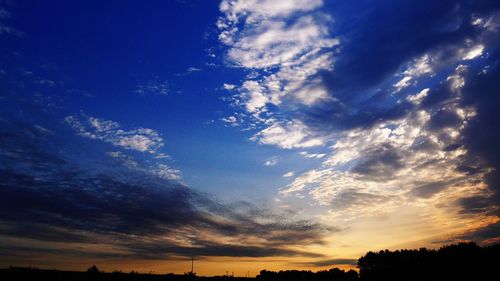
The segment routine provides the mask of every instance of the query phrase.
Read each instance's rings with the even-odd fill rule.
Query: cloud
[[[153,154],[157,153],[160,148],[164,145],[162,137],[154,130],[146,128],[138,128],[127,131],[122,129],[119,123],[112,121],[84,115],[80,117],[76,116],[67,116],[65,119],[66,123],[81,136],[93,139],[101,140],[123,148],[143,152],[147,152]]]
[[[429,91],[429,88],[427,88],[420,91],[420,92],[414,95],[408,95],[406,98],[406,100],[412,103],[417,105],[421,103],[422,101],[427,95]]]
[[[395,92],[398,92],[405,88],[409,86],[412,81],[421,76],[425,74],[432,74],[433,70],[430,64],[431,57],[427,53],[421,57],[413,60],[407,67],[407,68],[403,73],[404,77],[395,84],[394,83]]]
[[[273,157],[265,161],[265,166],[275,166],[278,162],[278,161],[277,157]]]
[[[0,20],[2,20],[9,19],[11,15],[9,11],[3,8],[0,8]]]
[[[230,125],[231,126],[238,126],[239,124],[238,125],[238,120],[236,116],[230,116],[220,119],[225,123]]]
[[[229,64],[235,67],[239,67],[254,71],[241,85],[232,87],[238,92],[233,99],[235,104],[250,114],[258,123],[263,124],[270,121],[273,114],[272,106],[287,106],[291,109],[295,104],[311,106],[329,98],[328,94],[323,85],[323,81],[320,74],[323,70],[332,70],[333,56],[329,51],[339,44],[339,40],[332,37],[326,25],[332,22],[332,18],[319,10],[323,5],[323,1],[312,0],[308,1],[283,1],[279,3],[275,1],[222,1],[220,8],[222,14],[217,23],[220,41],[228,47],[226,56]]]
[[[180,177],[181,173],[179,169],[175,169],[165,164],[159,164],[149,172],[153,173],[152,174],[164,179],[173,180],[180,180],[181,176]]]
[[[229,91],[235,89],[236,87],[236,85],[227,83],[224,83],[223,86],[224,89]]]
[[[167,259],[172,257],[213,256],[261,257],[286,256],[321,257],[321,255],[301,249],[301,245],[322,244],[325,233],[337,230],[288,214],[284,215],[243,202],[232,204],[221,203],[204,194],[199,193],[178,182],[176,171],[165,165],[158,165],[156,170],[143,167],[143,163],[119,151],[105,153],[82,138],[73,139],[65,127],[48,127],[52,133],[48,134],[34,126],[10,117],[0,119],[2,146],[0,153],[0,173],[3,180],[0,185],[4,193],[0,199],[0,220],[3,226],[0,231],[3,241],[11,241],[0,252],[13,258],[38,252],[50,253],[60,260],[75,256],[95,258],[134,259]],[[120,129],[119,125],[111,121],[87,118],[86,130],[92,125],[92,130],[88,134],[98,136],[102,133]]]
[[[137,168],[139,165],[139,163],[133,159],[134,158],[130,156],[123,153],[119,151],[111,151],[113,152],[108,152],[107,154],[114,159],[115,159],[120,162],[127,167],[133,169],[133,168]]]
[[[163,81],[156,79],[154,80],[149,80],[136,86],[134,93],[138,94],[142,96],[153,95],[165,96],[168,95],[170,87],[168,81]]]
[[[358,261],[357,259],[337,258],[335,259],[318,260],[314,261],[305,263],[298,263],[305,266],[310,266],[323,267],[328,266],[333,267],[337,265],[349,265],[356,266]]]
[[[297,175],[292,183],[280,191],[283,196],[296,195],[329,208],[328,219],[352,219],[387,214],[404,205],[426,210],[445,209],[448,213],[434,212],[458,222],[476,219],[493,222],[498,201],[498,175],[497,130],[491,120],[497,120],[498,96],[493,93],[500,88],[492,77],[498,74],[498,21],[500,6],[494,1],[440,1],[426,1],[415,4],[410,1],[392,1],[382,4],[372,0],[365,0],[354,3],[342,2],[330,6],[320,1],[277,11],[273,5],[263,1],[255,8],[256,2],[223,1],[220,8],[223,15],[218,22],[221,42],[227,47],[227,61],[232,66],[246,69],[252,73],[237,87],[233,103],[252,117],[253,128],[258,130],[251,139],[259,143],[290,149],[330,145],[330,153],[300,153],[305,157],[324,159],[321,166]]]
[[[6,35],[13,35],[18,37],[22,37],[25,36],[25,33],[5,23],[5,21],[7,21],[11,18],[11,14],[8,10],[3,7],[0,7],[0,36],[5,34]],[[0,5],[9,5],[9,3],[0,3]]]
[[[474,59],[478,57],[482,54],[484,50],[484,46],[481,44],[479,44],[465,51],[465,53],[462,57],[463,60],[470,60]]]
[[[189,73],[202,71],[200,70],[202,69],[194,67],[189,67],[186,71]]]
[[[465,129],[464,124],[474,119],[475,112],[450,106],[458,119],[451,122],[447,118],[443,118],[440,111],[428,112],[421,110],[400,119],[380,124],[370,129],[355,129],[343,132],[333,145],[331,154],[325,159],[320,167],[297,176],[294,181],[280,192],[284,195],[298,194],[302,196],[307,195],[320,205],[329,206],[330,212],[329,217],[346,220],[354,220],[361,217],[383,215],[391,212],[399,206],[406,205],[420,205],[420,200],[415,201],[414,197],[430,201],[426,204],[437,204],[444,201],[453,201],[482,191],[484,187],[482,181],[485,176],[484,172],[470,173],[456,169],[468,152],[459,146],[449,149],[455,144],[461,142],[460,136]],[[437,175],[434,171],[441,171]]]
[[[293,177],[295,173],[293,171],[289,171],[291,172],[288,172],[282,175],[282,177],[289,178],[289,177]]]
[[[460,237],[462,239],[472,240],[477,241],[483,241],[483,243],[492,245],[497,244],[498,244],[500,235],[500,222],[496,222],[485,227],[482,227],[468,233],[467,233]]]
[[[303,151],[299,153],[301,155],[307,158],[313,158],[320,159],[326,156],[326,154],[322,153],[309,153],[305,151]]]
[[[252,140],[257,141],[262,144],[269,144],[276,145],[282,148],[288,149],[295,148],[304,148],[318,146],[324,144],[324,140],[319,137],[313,137],[306,126],[298,120],[294,120],[286,123],[275,122],[252,137]]]
[[[106,153],[112,158],[128,169],[158,177],[158,178],[168,180],[180,180],[181,176],[181,171],[173,168],[168,165],[161,163],[156,163],[147,165],[140,163],[131,156],[119,151],[114,151]],[[157,159],[159,157],[154,157]],[[165,157],[160,157],[161,159]]]

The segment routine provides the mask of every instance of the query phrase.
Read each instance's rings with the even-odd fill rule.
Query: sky
[[[187,273],[191,269],[191,258],[195,258],[195,272],[200,275],[256,275],[260,270],[354,268],[358,258],[371,250],[429,247],[465,241],[487,245],[500,242],[500,2],[487,0],[423,1],[395,0],[273,0],[81,1],[0,1],[0,265],[83,270],[95,263],[102,270]]]

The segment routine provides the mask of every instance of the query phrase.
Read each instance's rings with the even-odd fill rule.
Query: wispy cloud
[[[149,80],[136,86],[135,93],[143,96],[152,95],[166,96],[169,92],[169,84],[167,80],[162,81],[157,79],[153,80]]]
[[[7,21],[11,18],[11,13],[6,9],[2,7],[0,7],[0,36],[5,35],[13,35],[18,37],[22,37],[25,36],[25,33],[5,23]],[[0,3],[0,5],[6,4],[4,3]]]
[[[154,154],[164,145],[162,137],[154,130],[147,128],[139,128],[128,130],[129,131],[122,129],[119,123],[112,121],[89,116],[76,116],[72,115],[65,118],[66,123],[72,127],[79,135],[89,138],[101,140],[123,148]]]
[[[265,166],[274,166],[278,163],[278,159],[277,157],[273,157],[265,161]]]

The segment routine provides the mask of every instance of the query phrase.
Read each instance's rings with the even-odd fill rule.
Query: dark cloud
[[[382,205],[387,202],[395,198],[392,196],[388,196],[371,193],[364,192],[360,192],[355,189],[348,189],[343,191],[335,197],[335,199],[330,202],[332,209],[343,209],[351,207],[362,208],[367,206],[378,205]]]
[[[325,84],[334,100],[308,109],[301,116],[307,124],[321,132],[327,132],[357,128],[371,128],[381,123],[407,116],[418,110],[425,110],[431,115],[425,129],[437,133],[438,141],[445,146],[444,151],[454,151],[462,147],[468,152],[456,166],[457,171],[473,175],[487,172],[486,182],[493,194],[487,201],[482,197],[465,199],[460,202],[464,212],[473,212],[498,207],[500,200],[500,123],[500,88],[499,52],[500,38],[498,32],[500,8],[500,2],[489,0],[472,1],[466,0],[424,1],[396,0],[384,1],[365,0],[354,3],[346,1],[325,4],[330,8],[336,20],[331,29],[332,33],[338,35],[342,43],[340,51],[335,56],[335,70],[322,72]],[[354,166],[352,171],[364,176],[376,178],[388,177],[405,162],[399,157],[406,152],[389,150],[363,155],[364,160]],[[406,70],[409,62],[427,53],[432,59],[433,75],[412,80],[411,84],[400,92],[394,93],[394,84],[402,78],[401,74]],[[423,184],[411,192],[414,196],[428,198],[447,188],[447,183],[436,183]],[[421,137],[407,153],[437,150],[436,141]],[[464,50],[481,43],[486,48],[482,56],[473,60],[462,60]],[[405,101],[406,95],[418,93],[425,88],[430,89],[419,105]],[[466,126],[458,140],[451,140],[448,134],[439,134],[450,128],[458,128],[462,125]],[[477,115],[465,120],[456,112],[457,107],[474,109]],[[464,79],[464,87],[454,87],[450,74]],[[488,21],[489,27],[474,25],[473,21],[478,18]]]
[[[458,200],[458,203],[464,213],[486,213],[490,211],[491,211],[491,206],[493,203],[490,197],[482,196],[471,196],[473,197],[468,197]]]
[[[351,171],[355,173],[359,174],[371,179],[378,180],[386,180],[399,170],[404,167],[403,161],[403,157],[395,148],[390,145],[382,145],[381,147],[375,150],[368,153],[367,154],[364,161],[360,163],[353,167]]]
[[[434,113],[429,122],[428,125],[431,130],[440,130],[444,128],[455,128],[462,123],[462,119],[454,110],[450,109],[441,109]]]
[[[342,50],[336,55],[335,70],[323,72],[323,77],[331,96],[336,97],[333,101],[317,105],[303,113],[302,118],[311,126],[320,130],[347,129],[355,127],[369,127],[380,122],[400,118],[416,108],[416,106],[393,94],[392,86],[396,81],[394,75],[401,72],[408,62],[425,54],[429,53],[438,58],[434,68],[441,70],[449,68],[451,62],[460,48],[465,48],[467,40],[485,40],[482,29],[472,24],[473,17],[490,16],[500,9],[498,1],[485,0],[481,1],[464,1],[449,0],[436,2],[428,0],[416,2],[408,0],[402,1],[395,0],[385,1],[364,0],[355,2],[344,1],[328,4],[336,20],[332,27],[332,32],[339,35],[342,43]],[[450,97],[447,83],[443,82],[441,86],[433,88],[424,102],[428,107]],[[419,88],[408,87],[414,92]],[[436,79],[443,78],[437,74]]]
[[[320,260],[304,263],[300,263],[301,265],[322,267],[327,266],[344,265],[357,265],[357,259],[356,259],[336,258],[338,259],[332,259]]]
[[[92,147],[93,153],[86,153],[91,149],[85,146],[85,142],[75,145],[63,137],[65,132],[63,128],[49,129],[24,123],[9,115],[0,121],[0,137],[2,144],[0,151],[0,188],[2,192],[0,199],[0,236],[21,239],[31,239],[46,248],[47,243],[84,243],[108,245],[122,249],[120,253],[105,253],[87,251],[87,256],[92,255],[97,257],[110,256],[118,258],[154,258],[173,256],[247,256],[252,257],[275,256],[319,256],[315,254],[286,249],[287,245],[305,245],[313,243],[323,243],[323,236],[336,229],[324,227],[316,223],[284,216],[255,206],[249,203],[241,204],[241,208],[225,204],[174,181],[158,178],[141,170],[131,170],[119,165],[109,165],[111,159],[97,147]],[[28,246],[8,244],[8,249],[2,247],[2,253],[10,255],[30,250]],[[218,242],[219,237],[240,237],[240,243],[236,245]],[[65,255],[79,255],[78,250],[66,249],[45,252]],[[184,236],[189,246],[164,237],[177,237]],[[209,241],[201,236],[214,237]],[[267,242],[256,243],[257,238]]]
[[[205,242],[201,246],[187,247],[173,246],[162,244],[156,245],[158,244],[149,243],[142,245],[135,245],[130,256],[134,258],[150,259],[167,258],[173,256],[195,257],[199,256],[203,257],[218,256],[249,257],[291,256],[314,257],[320,257],[323,255],[313,253],[291,250],[269,246],[241,245],[224,245],[215,243]]]
[[[390,76],[409,59],[421,55],[430,50],[437,47],[459,44],[466,38],[472,38],[477,35],[477,31],[471,24],[472,16],[491,12],[499,7],[498,2],[490,0],[480,1],[464,1],[448,0],[436,2],[429,0],[416,2],[409,0],[393,0],[381,2],[372,0],[365,0],[354,3],[348,1],[336,3],[332,8],[333,14],[337,15],[334,30],[342,35],[344,52],[340,55],[335,65],[335,70],[330,75],[328,84],[334,94],[342,90],[351,94],[347,99],[356,99],[355,93],[378,85]],[[342,17],[347,14],[351,17]]]
[[[413,189],[410,193],[415,196],[417,197],[424,198],[429,198],[438,193],[450,187],[450,183],[448,182],[433,182],[431,183],[427,183],[419,186]]]
[[[485,244],[494,244],[498,243],[498,239],[494,239],[500,237],[500,222],[495,223],[474,231],[466,234],[460,238],[465,239],[477,241],[484,241]]]
[[[500,53],[497,51],[490,55],[490,63],[486,73],[472,74],[465,78],[469,81],[463,90],[464,96],[464,105],[473,106],[476,108],[477,114],[468,124],[463,136],[465,148],[467,148],[470,162],[472,162],[478,157],[484,166],[493,168],[487,176],[487,182],[489,186],[495,193],[495,203],[500,204],[500,149],[499,145],[500,141],[500,128],[499,124],[500,116],[500,82],[498,78],[500,75]]]

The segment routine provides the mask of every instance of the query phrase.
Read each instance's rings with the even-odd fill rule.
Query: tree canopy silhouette
[[[377,252],[369,252],[358,260],[358,265],[361,280],[470,280],[500,280],[498,270],[495,265],[500,261],[500,245],[491,246],[483,248],[472,242],[444,246],[437,250],[431,250],[424,248],[416,250],[401,250],[393,251],[385,250]]]

